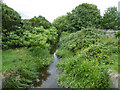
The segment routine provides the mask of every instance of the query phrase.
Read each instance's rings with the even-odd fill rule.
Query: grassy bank
[[[49,65],[52,61],[53,60],[53,56],[48,53],[50,52],[46,49],[43,49],[39,47],[34,47],[30,48],[24,48],[10,49],[5,51],[4,49],[2,52],[2,64],[3,62],[2,69],[3,75],[5,78],[3,80],[3,88],[28,88],[32,81],[38,74],[37,70],[40,68],[42,68]]]
[[[59,48],[56,52],[57,55],[61,57],[62,57],[62,61],[58,61],[57,65],[60,71],[59,79],[58,80],[60,85],[64,87],[75,88],[108,88],[110,87],[108,75],[109,75],[108,70],[111,69],[117,72],[118,72],[118,41],[116,38],[108,37],[105,34],[105,33],[100,30],[97,30],[93,28],[83,28],[82,30],[74,33],[69,33],[63,32],[61,36],[59,44]]]

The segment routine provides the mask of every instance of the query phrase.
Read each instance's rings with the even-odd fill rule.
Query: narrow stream
[[[58,70],[56,66],[56,63],[58,59],[56,55],[55,54],[54,52],[54,59],[52,63],[51,62],[50,66],[46,67],[45,68],[40,70],[40,74],[39,77],[36,78],[36,79],[31,86],[31,88],[61,88],[61,87],[57,85],[57,83],[56,79],[58,74]]]

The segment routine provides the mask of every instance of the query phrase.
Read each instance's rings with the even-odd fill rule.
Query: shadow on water
[[[32,87],[37,87],[42,85],[43,81],[46,81],[48,79],[46,78],[50,76],[50,73],[47,72],[49,68],[50,67],[44,67],[46,68],[39,69],[38,72],[40,72],[39,77],[36,78],[33,82]]]

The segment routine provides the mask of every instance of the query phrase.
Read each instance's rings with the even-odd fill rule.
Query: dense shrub
[[[31,30],[24,30],[24,33],[22,30],[24,29],[21,29],[19,30],[19,34],[16,33],[18,32],[9,32],[8,36],[6,38],[6,36],[3,32],[2,34],[3,44],[2,44],[4,49],[7,49],[13,47],[11,48],[17,47],[21,47],[28,46],[26,47],[36,46],[40,46],[44,48],[49,48],[50,50],[51,45],[54,44],[57,37],[57,29],[54,27],[48,28],[50,29],[45,29],[41,26],[42,27],[36,27]],[[21,30],[22,33],[20,33],[20,30]]]
[[[27,47],[36,46],[40,46],[44,48],[50,48],[52,47],[50,46],[54,44],[57,37],[57,29],[51,25],[51,23],[42,16],[34,17],[30,19],[25,20],[21,20],[21,17],[20,16],[16,11],[4,4],[2,4],[2,25],[3,23],[2,29],[3,27],[2,32],[2,43],[3,49],[14,48],[18,47],[22,47],[27,46]]]
[[[61,73],[58,80],[60,85],[64,87],[75,88],[107,88],[109,87],[108,78],[107,68],[104,66],[105,64],[104,65],[105,61],[104,63],[105,58],[101,58],[102,51],[101,50],[99,46],[97,45],[93,45],[95,46],[92,46],[84,50],[80,51],[77,55],[73,56],[70,55],[69,57],[67,56],[62,58],[62,63],[61,61],[57,64],[59,68],[61,71]],[[59,56],[59,53],[58,54]]]
[[[64,33],[61,37],[62,37],[60,40],[60,41],[59,45],[62,49],[63,47],[74,52],[75,51],[79,49],[80,50],[90,46],[90,45],[94,44],[101,41],[100,40],[100,39],[102,36],[103,35],[100,30],[97,30],[93,28],[82,28],[82,30],[74,33],[68,34]]]

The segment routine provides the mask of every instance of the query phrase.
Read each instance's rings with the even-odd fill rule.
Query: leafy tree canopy
[[[64,16],[61,16],[55,19],[52,24],[54,25],[52,26],[54,26],[60,31],[58,32],[65,31],[69,31],[70,29],[70,25],[71,25],[69,21],[68,22],[68,17],[66,15],[62,15]]]
[[[51,27],[51,23],[46,19],[44,18],[46,17],[40,16],[36,17],[36,16],[32,18],[29,20],[30,25],[32,25],[34,27],[38,27],[42,26],[46,29]]]
[[[100,15],[100,11],[97,7],[96,5],[85,3],[82,4],[78,6],[74,9],[73,8],[72,12],[67,13],[67,14],[69,21],[72,25],[72,30],[79,30],[83,27],[92,27],[90,26],[98,28],[100,27],[101,16]]]
[[[2,27],[3,29],[7,29],[7,32],[11,31],[15,31],[16,29],[17,28],[22,26],[21,17],[19,14],[20,13],[18,13],[13,9],[7,6],[6,4],[2,3]]]
[[[120,18],[118,10],[117,12],[117,7],[109,7],[105,12],[105,13],[102,20],[102,27],[105,29],[120,29],[120,22],[119,24],[120,20],[119,18]]]

